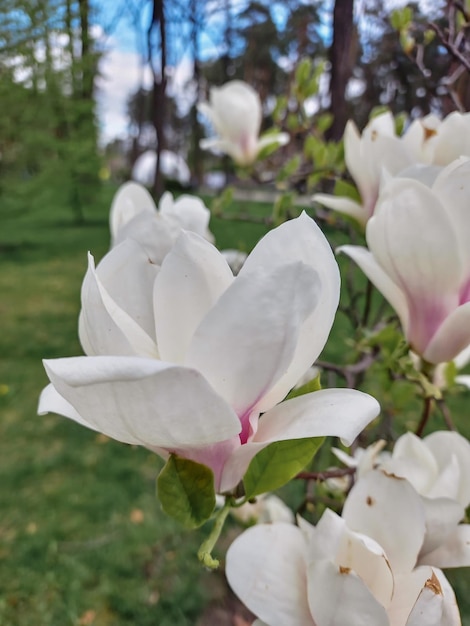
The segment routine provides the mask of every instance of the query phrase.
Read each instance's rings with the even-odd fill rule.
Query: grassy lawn
[[[86,267],[87,249],[100,259],[109,245],[108,210],[114,189],[106,187],[94,206],[88,207],[85,224],[77,227],[68,209],[46,204],[39,210],[6,213],[0,234],[0,323],[0,500],[3,506],[0,521],[0,625],[7,626],[221,626],[226,623],[209,607],[232,605],[221,573],[208,574],[198,564],[195,554],[205,532],[184,532],[162,513],[154,495],[156,476],[161,465],[158,457],[142,449],[118,444],[55,415],[36,416],[37,398],[47,382],[40,359],[82,354],[77,337],[80,286]],[[240,247],[248,251],[267,229],[264,225],[244,224],[215,219],[210,223],[219,247]],[[344,315],[339,315],[325,358],[339,359],[347,353],[352,327]],[[468,578],[457,573],[452,578],[457,585],[465,626],[470,626]],[[450,399],[467,437],[470,433],[467,415],[468,395],[461,394]],[[253,214],[269,215],[271,206],[249,206]],[[419,416],[409,413],[399,421],[416,423]]]

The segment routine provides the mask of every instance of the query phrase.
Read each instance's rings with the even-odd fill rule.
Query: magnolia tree
[[[164,195],[157,209],[145,188],[129,182],[117,192],[110,213],[111,249],[96,266],[92,256],[82,285],[79,335],[85,356],[44,361],[50,384],[40,396],[39,413],[55,412],[124,443],[142,445],[166,461],[156,483],[163,511],[190,528],[212,521],[198,557],[207,568],[219,566],[212,552],[230,510],[241,522],[260,521],[239,535],[226,554],[226,575],[233,590],[256,617],[256,626],[456,626],[461,623],[455,595],[442,569],[470,565],[470,526],[463,523],[470,500],[470,443],[454,430],[443,396],[467,377],[455,377],[456,369],[468,361],[470,341],[470,115],[455,113],[442,120],[432,116],[413,121],[403,135],[396,134],[394,118],[387,112],[373,119],[361,135],[352,122],[347,125],[344,144],[346,166],[358,190],[348,197],[315,194],[314,200],[347,216],[347,222],[328,219],[352,239],[337,250],[350,258],[368,277],[363,316],[354,311],[362,281],[357,281],[345,309],[353,320],[361,319],[355,342],[349,341],[348,363],[318,361],[331,331],[340,300],[340,274],[335,255],[320,227],[305,211],[281,214],[282,201],[273,210],[272,228],[246,258],[216,250],[209,227],[210,211],[196,197]],[[226,153],[247,172],[289,139],[285,132],[270,131],[260,138],[261,104],[254,90],[238,80],[213,90],[209,102],[200,106],[218,134],[203,146]],[[390,395],[381,381],[385,371],[390,379],[408,384],[424,408],[413,429],[394,441],[377,399],[353,387],[373,388],[380,401]],[[306,499],[295,515],[271,492],[294,479],[306,484]],[[435,404],[441,409],[449,429],[423,435]],[[310,466],[315,453],[330,447],[340,466],[328,467],[334,456],[318,454],[325,466]],[[373,284],[394,309],[377,305]],[[343,386],[321,388],[334,375]],[[364,246],[352,245],[365,233]]]

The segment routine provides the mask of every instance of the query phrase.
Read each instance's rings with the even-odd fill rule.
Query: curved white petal
[[[165,202],[159,206],[162,215],[173,215],[177,217],[184,229],[195,233],[207,239],[208,237],[208,227],[210,219],[210,212],[201,199],[195,196],[184,194],[173,201],[170,208],[169,203]]]
[[[210,387],[198,372],[152,359],[133,357],[77,357],[44,361],[46,372],[57,391],[91,427],[121,442],[171,449],[207,445],[228,439],[237,435],[240,429],[239,420],[232,410]]]
[[[405,295],[403,292],[383,269],[370,251],[363,247],[357,246],[345,245],[340,247],[335,251],[338,253],[344,253],[355,261],[364,273],[388,301],[398,314],[405,333],[408,327],[409,321],[408,307]]]
[[[437,297],[439,301],[460,285],[461,266],[456,237],[451,223],[437,197],[424,185],[415,180],[394,178],[381,194],[374,217],[368,222],[366,236],[369,248],[378,262],[394,282],[406,292],[412,301]],[[437,250],[445,250],[447,254],[436,254]]]
[[[461,622],[459,610],[454,592],[443,572],[437,568],[433,568],[433,572],[437,578],[439,582],[443,596],[443,613],[441,626],[461,626]]]
[[[232,284],[222,295],[200,324],[193,337],[185,364],[200,371],[217,391],[236,411],[242,420],[247,420],[254,407],[282,376],[292,362],[300,338],[300,330],[321,296],[316,272],[304,263],[298,262],[268,270],[260,266],[258,271],[247,274],[242,270]]]
[[[357,220],[361,225],[365,226],[369,216],[361,204],[347,197],[340,197],[332,195],[320,193],[312,195],[312,200],[321,204],[326,207],[350,216]]]
[[[389,626],[389,622],[385,608],[378,602],[361,578],[354,572],[348,568],[343,568],[325,560],[312,563],[308,568],[308,598],[311,611],[316,626],[364,626],[368,624],[376,626]]]
[[[347,445],[351,444],[358,435],[380,412],[380,406],[376,399],[369,395],[353,389],[341,388],[343,389],[327,389],[303,395],[283,402],[264,414],[260,420],[258,429],[252,441],[257,442],[268,442],[309,437],[334,436],[340,437]]]
[[[40,395],[38,407],[38,414],[43,415],[47,413],[55,413],[71,419],[81,425],[94,430],[98,430],[90,424],[79,415],[72,405],[63,398],[56,390],[52,384],[48,384],[42,391]]]
[[[431,575],[426,581],[416,601],[406,622],[406,626],[442,626],[443,610],[443,601],[444,601],[442,589],[439,580],[433,571]]]
[[[454,310],[446,317],[424,351],[422,357],[431,363],[438,363],[450,361],[462,351],[470,345],[470,302],[467,302]]]
[[[425,566],[421,566],[410,571],[399,573],[394,572],[395,587],[393,598],[388,610],[390,622],[390,626],[405,626],[412,610],[418,598],[428,579],[432,577],[433,571],[431,567]],[[425,624],[420,625],[425,626]]]
[[[380,406],[374,398],[359,391],[348,389],[326,389],[288,400],[278,405],[263,415],[259,422],[258,430],[252,439],[235,451],[225,466],[222,481],[222,491],[232,489],[244,475],[252,458],[261,450],[271,443],[278,441],[312,437],[338,436],[350,444],[379,412]]]
[[[457,502],[449,498],[422,498],[425,512],[426,532],[425,539],[420,554],[420,558],[430,552],[434,550],[440,545],[446,542],[455,530],[458,524],[464,516],[466,510]]]
[[[444,208],[454,227],[454,231],[457,238],[462,261],[462,267],[465,268],[465,277],[470,276],[470,247],[468,244],[470,237],[470,221],[468,213],[468,200],[470,196],[470,158],[463,157],[453,162],[440,173],[435,182],[432,188],[433,193],[439,198]],[[470,133],[470,123],[468,129]]]
[[[233,280],[233,275],[223,256],[208,242],[194,233],[186,232],[181,234],[171,251],[164,260],[155,283],[153,296],[156,333],[162,360],[183,364],[193,336],[201,321],[215,304],[223,292],[229,287]]]
[[[334,560],[337,565],[343,568],[350,569],[356,573],[364,583],[375,599],[384,607],[389,607],[394,588],[394,581],[392,571],[386,555],[382,547],[369,537],[352,531],[346,527],[339,543],[339,548]]]
[[[470,444],[468,440],[457,432],[445,431],[440,431],[429,434],[424,440],[436,459],[441,473],[454,456],[457,460],[460,469],[460,479],[458,482],[458,491],[457,500],[466,508],[470,503]]]
[[[420,563],[430,565],[441,568],[466,567],[470,566],[470,525],[466,524],[461,524],[455,528],[452,534],[448,537],[446,542],[427,554],[420,558]]]
[[[152,263],[160,265],[174,243],[181,230],[181,226],[179,221],[176,216],[163,216],[158,212],[154,210],[153,214],[146,212],[141,212],[128,222],[119,230],[115,240],[115,246],[127,239],[131,239],[139,243],[145,251]]]
[[[276,268],[286,264],[300,261],[312,267],[319,275],[321,282],[321,297],[316,307],[301,327],[296,352],[286,372],[259,406],[259,411],[264,411],[282,400],[299,379],[318,357],[325,344],[332,326],[339,301],[340,285],[339,269],[328,241],[313,220],[303,213],[299,218],[286,222],[263,237],[249,256],[240,272],[239,277],[251,273],[258,267]]]
[[[134,182],[127,182],[121,186],[114,196],[111,207],[109,216],[111,236],[114,241],[120,229],[140,212],[146,212],[153,214],[156,210],[155,204],[150,194],[144,186]]]
[[[136,355],[158,357],[158,350],[156,346],[151,295],[153,285],[158,269],[148,262],[148,258],[144,252],[135,242],[127,241],[109,251],[95,271],[93,256],[88,255],[89,266],[82,285],[81,295],[82,307],[79,320],[79,335],[82,346],[88,355]]]
[[[419,494],[426,495],[431,488],[438,475],[438,466],[433,454],[422,440],[413,433],[409,432],[400,437],[395,443],[391,459],[382,466],[389,472],[407,479],[413,486]]]
[[[246,606],[262,620],[271,626],[315,626],[308,607],[307,596],[306,568],[304,558],[305,543],[300,530],[291,524],[276,523],[269,525],[257,525],[247,530],[232,543],[228,550],[226,560],[226,575],[231,588]]]
[[[343,510],[343,516],[349,528],[369,536],[379,543],[385,551],[394,572],[404,572],[411,571],[415,565],[424,540],[425,530],[425,521],[424,508],[419,496],[412,486],[404,479],[389,475],[379,470],[374,470],[364,475],[353,487],[346,500]]]

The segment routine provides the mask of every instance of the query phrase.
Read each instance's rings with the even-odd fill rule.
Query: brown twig
[[[312,481],[323,481],[327,480],[331,478],[338,478],[355,474],[356,468],[354,467],[348,467],[346,468],[328,470],[317,472],[302,472],[298,473],[295,477],[297,479]]]
[[[422,436],[424,429],[427,423],[431,413],[432,404],[433,398],[431,397],[425,397],[424,400],[424,404],[421,419],[419,423],[415,433],[418,437]]]

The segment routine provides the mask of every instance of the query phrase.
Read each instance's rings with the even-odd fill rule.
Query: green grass
[[[118,444],[55,415],[36,416],[38,395],[47,382],[40,359],[82,354],[77,335],[80,287],[85,270],[88,249],[100,260],[109,245],[108,212],[114,188],[106,187],[94,205],[87,208],[85,225],[76,225],[72,212],[51,202],[35,209],[8,207],[0,235],[0,323],[0,503],[0,625],[7,626],[217,626],[211,617],[202,617],[208,604],[227,602],[227,592],[221,574],[209,574],[199,566],[195,553],[206,531],[186,532],[163,514],[155,497],[155,478],[162,464],[156,456],[143,449]],[[267,230],[266,226],[213,219],[210,225],[220,248],[237,247],[248,251]],[[339,313],[324,358],[342,362],[351,357],[350,341],[357,331],[346,316]],[[404,408],[396,411],[398,433],[404,424],[415,425],[419,418],[419,406],[408,388],[386,394],[385,403],[401,403]],[[465,625],[470,626],[470,606],[467,576],[457,572],[451,576],[457,589]],[[468,394],[458,394],[451,397],[451,405],[465,434],[470,436],[470,423],[467,418]],[[251,214],[261,216],[269,214],[270,206],[250,205]],[[300,496],[298,484],[286,494],[294,505]],[[233,211],[248,209],[234,202]],[[436,416],[433,427],[443,427]],[[340,262],[346,272],[347,259]],[[411,411],[406,401],[413,400]]]

